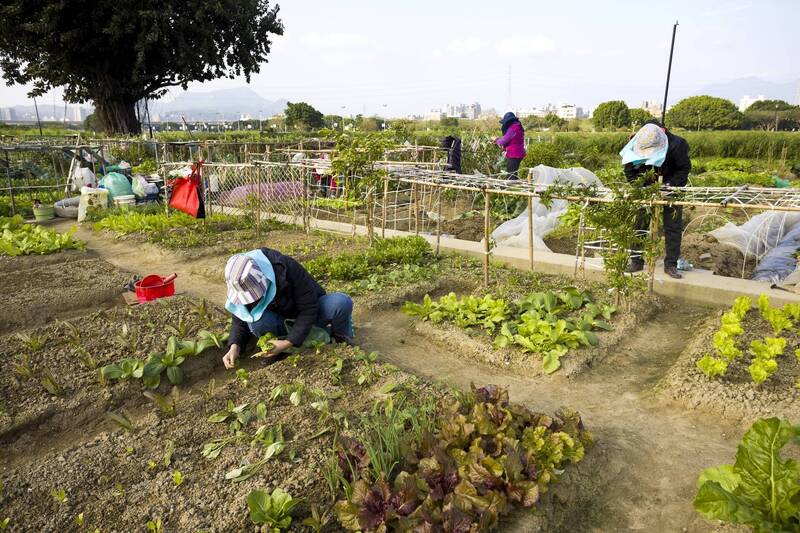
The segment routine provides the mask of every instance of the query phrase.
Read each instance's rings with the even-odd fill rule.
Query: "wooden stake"
[[[484,277],[484,286],[488,288],[489,284],[489,262],[490,244],[489,240],[490,234],[490,218],[489,220],[490,212],[490,193],[484,191],[484,255],[483,259]]]
[[[534,224],[533,201],[532,197],[528,196],[527,204],[528,214],[528,226],[529,248],[529,267],[532,272],[534,268]],[[532,179],[531,175],[532,173],[529,169],[527,179],[530,183]]]
[[[435,255],[438,257],[440,253],[441,226],[442,212],[442,194],[441,189],[439,189],[438,196],[437,210],[436,229],[436,244]]]
[[[261,172],[259,167],[254,167],[254,169],[257,173],[257,178],[256,182],[257,188],[257,199],[255,212],[256,220],[255,222],[256,226],[256,238],[260,240],[261,234]]]
[[[389,185],[389,180],[384,178],[383,199],[382,213],[381,232],[381,237],[385,238],[386,223],[387,213],[387,208]]]

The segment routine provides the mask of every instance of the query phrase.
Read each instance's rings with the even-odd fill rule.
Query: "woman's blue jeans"
[[[350,337],[354,336],[352,320],[353,301],[347,294],[336,292],[323,295],[319,300],[318,316],[315,325],[325,329],[329,334]],[[284,337],[288,334],[285,324],[285,317],[266,309],[259,320],[249,324],[251,332],[258,337],[271,333],[278,337]]]

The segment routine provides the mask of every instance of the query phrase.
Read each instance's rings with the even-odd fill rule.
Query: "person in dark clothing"
[[[325,328],[335,341],[353,344],[352,299],[344,293],[327,293],[297,261],[273,249],[262,248],[243,254],[237,254],[228,259],[225,270],[225,277],[228,289],[225,307],[233,316],[228,343],[229,349],[223,358],[226,368],[234,368],[237,359],[251,341],[269,333],[279,337],[268,357],[277,356],[292,347],[300,347],[314,326]],[[293,326],[287,332],[286,319],[294,320]]]
[[[639,176],[652,169],[656,175],[662,177],[664,185],[678,187],[686,186],[691,168],[691,161],[689,157],[689,145],[685,139],[674,134],[652,119],[634,136],[622,152],[625,176],[629,182],[635,181]],[[677,269],[677,264],[680,256],[682,232],[682,206],[665,206],[663,208],[663,223],[665,238],[664,272],[673,278],[681,280],[682,276]],[[632,257],[628,272],[637,272],[644,269],[643,257]],[[647,230],[649,226],[648,217],[642,213],[637,222],[637,230]]]
[[[442,139],[442,148],[447,149],[447,162],[446,169],[456,173],[461,174],[461,139],[458,137],[448,135]]]
[[[500,121],[502,137],[495,139],[495,143],[504,148],[504,152],[506,159],[506,170],[508,175],[508,179],[515,180],[519,180],[518,171],[522,161],[526,157],[524,134],[524,129],[519,120],[513,112],[507,112]]]

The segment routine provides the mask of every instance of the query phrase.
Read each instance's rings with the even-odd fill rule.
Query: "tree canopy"
[[[630,122],[631,126],[638,128],[642,127],[647,121],[655,119],[655,117],[648,111],[644,109],[638,108],[633,108],[629,110]]]
[[[38,96],[56,87],[63,87],[65,100],[74,103],[92,101],[99,119],[108,133],[138,133],[141,128],[134,109],[138,100],[161,97],[169,87],[180,86],[186,89],[189,83],[243,75],[248,82],[253,73],[258,73],[270,51],[271,35],[283,35],[283,26],[278,17],[279,6],[270,7],[268,0],[202,0],[191,2],[172,0],[100,0],[93,2],[57,2],[10,0],[0,5],[0,68],[7,83],[33,83],[32,96]]]
[[[761,100],[755,102],[748,107],[744,112],[753,111],[784,111],[796,109],[798,106],[794,106],[783,100]]]
[[[629,127],[631,123],[630,110],[624,101],[608,101],[598,105],[594,111],[592,117],[592,121],[595,127],[600,129],[609,128]]]
[[[680,101],[668,111],[666,117],[667,125],[671,127],[680,127],[688,129],[712,129],[716,130],[741,128],[744,122],[744,118],[742,114],[732,102],[726,99],[704,95],[690,97]]]
[[[324,126],[324,115],[306,102],[299,102],[297,103],[288,103],[285,112],[287,126],[305,130],[320,128]]]

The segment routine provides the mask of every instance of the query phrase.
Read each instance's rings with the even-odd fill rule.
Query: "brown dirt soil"
[[[800,379],[800,360],[795,355],[795,350],[800,348],[800,337],[793,332],[784,331],[781,335],[788,340],[784,354],[778,358],[778,371],[761,385],[753,384],[748,369],[751,357],[747,352],[752,340],[776,336],[767,322],[761,318],[758,309],[752,309],[742,322],[745,333],[737,339],[737,347],[744,353],[732,362],[724,376],[709,380],[696,366],[697,361],[705,355],[716,355],[712,337],[719,328],[721,312],[709,318],[697,328],[686,348],[659,385],[665,397],[689,408],[716,413],[730,418],[752,420],[756,418],[776,416],[796,420],[800,411],[800,389],[795,385]]]
[[[477,214],[472,216],[468,216],[447,221],[443,223],[441,228],[442,234],[450,235],[458,239],[480,242],[484,239],[484,216]],[[501,222],[490,217],[490,232],[494,230]]]
[[[681,251],[681,256],[690,262],[694,267],[710,270],[717,275],[738,278],[750,279],[756,264],[755,259],[748,259],[743,271],[744,255],[735,247],[719,243],[713,236],[705,234],[690,233],[683,236]]]
[[[0,312],[0,333],[14,328],[47,323],[57,317],[68,316],[71,312],[89,307],[106,305],[122,293],[124,284],[131,276],[90,253],[80,254],[64,254],[61,264],[48,257],[40,266],[32,259],[27,258],[17,261],[7,262],[3,265],[13,270],[4,272],[0,278],[0,294],[4,295],[5,300]]]
[[[334,409],[346,411],[353,423],[382,396],[378,389],[387,382],[406,383],[422,394],[431,387],[407,374],[379,366],[379,381],[364,387],[354,383],[363,363],[353,361],[353,349],[334,346],[317,355],[309,354],[300,358],[296,368],[286,361],[265,368],[258,360],[245,360],[244,367],[250,371],[247,387],[232,378],[232,372],[218,378],[227,382],[216,387],[206,386],[184,387],[176,406],[177,415],[170,419],[146,406],[129,412],[135,429],[129,434],[109,423],[100,424],[102,430],[77,436],[75,441],[63,443],[63,447],[2,465],[5,516],[12,516],[12,526],[28,531],[69,531],[77,514],[83,512],[87,525],[106,531],[143,530],[146,521],[160,516],[167,530],[223,532],[252,529],[245,508],[245,498],[252,489],[269,490],[280,487],[305,501],[293,514],[297,517],[308,516],[311,503],[318,503],[324,509],[330,506],[323,472],[332,442],[332,432],[313,438],[323,426],[307,398],[296,408],[284,397],[272,403],[268,401],[271,390],[279,384],[299,381],[310,387],[343,394],[333,402]],[[253,420],[246,428],[252,433],[262,423],[270,427],[281,423],[287,441],[293,440],[285,451],[251,479],[238,483],[225,480],[224,474],[235,467],[261,459],[263,449],[243,441],[226,446],[218,458],[211,460],[201,457],[202,445],[210,439],[229,435],[227,425],[206,422],[208,416],[224,407],[228,398],[236,404],[267,402],[267,418],[260,422]],[[328,371],[336,355],[347,358],[341,386],[334,384]],[[163,460],[169,440],[175,443],[175,452],[168,467]],[[51,495],[51,490],[65,490],[68,502],[59,505]],[[21,454],[28,443],[21,439],[5,447]],[[171,475],[179,470],[186,480],[176,488]],[[301,531],[298,517],[290,530]],[[334,521],[326,530],[339,530]]]
[[[579,410],[597,442],[579,468],[565,472],[564,481],[575,484],[557,486],[544,500],[544,522],[527,513],[511,517],[502,524],[501,531],[622,531],[626,530],[702,532],[722,530],[701,518],[692,508],[698,474],[708,466],[730,463],[746,426],[699,411],[690,411],[662,402],[652,389],[683,351],[693,319],[660,312],[621,341],[598,366],[571,379],[559,373],[546,380],[530,378],[526,372],[510,371],[475,361],[465,364],[459,349],[431,341],[415,333],[410,319],[395,310],[360,307],[357,301],[355,321],[359,325],[358,338],[365,351],[376,350],[388,361],[407,371],[468,389],[470,382],[508,385],[512,399],[540,411],[553,411],[566,404]],[[242,489],[234,499],[220,500],[213,491],[207,505],[205,495],[193,493],[185,507],[173,503],[184,496],[170,485],[169,474],[157,466],[157,487],[139,483],[122,498],[113,499],[113,480],[103,484],[99,466],[87,476],[100,481],[79,480],[77,494],[86,486],[96,487],[104,505],[115,505],[112,511],[134,517],[131,523],[142,524],[150,517],[183,508],[191,519],[207,514],[216,531],[242,530],[245,525]],[[101,249],[103,258],[135,271],[150,270],[161,272],[179,270],[187,291],[222,302],[225,286],[190,273],[195,264],[168,257],[150,257],[123,243]],[[160,459],[165,442],[150,429],[144,431],[156,442],[139,461],[139,445],[134,446],[135,459],[126,457],[123,437],[102,446],[92,458],[41,460],[49,466],[70,461],[69,471],[81,472],[83,462],[115,460],[146,477],[146,459]],[[57,480],[54,465],[30,475],[18,474],[25,482],[36,483],[40,475],[48,478],[31,492],[48,512],[65,513],[47,496]],[[223,467],[213,473],[187,476],[187,488],[193,488],[196,478],[226,497],[239,487],[209,480],[222,478]],[[491,273],[499,288],[510,282],[510,292],[536,289],[542,282],[532,279],[523,283],[509,278],[500,266]],[[194,443],[206,438],[206,425],[196,423],[197,411],[204,416],[213,409],[195,409],[188,426],[164,422],[171,430],[201,435]],[[178,451],[178,468],[187,473],[193,467],[205,468],[204,463]],[[289,365],[285,367],[291,380],[301,374]],[[462,282],[476,273],[465,267]],[[223,454],[232,466],[235,460],[227,449]],[[77,454],[86,447],[81,443],[75,447]],[[279,369],[266,368],[264,377]],[[128,500],[123,510],[117,500]],[[72,517],[80,510],[69,507]],[[197,530],[194,524],[180,529]],[[179,418],[187,410],[179,407]],[[100,436],[100,443],[112,438]],[[253,486],[266,486],[251,480]],[[299,466],[293,469],[303,475]]]
[[[4,406],[5,416],[0,417],[0,442],[16,439],[34,443],[41,438],[40,427],[52,432],[66,425],[101,417],[106,410],[118,406],[135,397],[141,404],[143,400],[137,387],[130,387],[128,382],[112,380],[106,388],[99,385],[97,370],[104,365],[129,357],[145,359],[150,352],[163,351],[168,337],[175,334],[164,326],[178,327],[182,319],[186,328],[186,338],[195,338],[198,330],[224,331],[227,315],[220,310],[208,305],[208,318],[201,318],[195,311],[197,302],[180,296],[158,300],[134,307],[118,307],[74,318],[66,322],[52,322],[46,326],[27,331],[28,335],[46,338],[44,346],[32,351],[15,333],[0,337],[0,394],[0,405]],[[214,356],[188,360],[184,365],[187,385],[212,372]],[[50,394],[40,383],[42,373],[50,371],[63,392],[59,397]],[[34,377],[27,377],[15,371],[21,361],[20,356],[26,356]],[[95,361],[94,369],[78,355],[81,348]],[[128,330],[127,337],[121,334],[126,325]],[[77,413],[73,416],[62,416],[66,412]]]
[[[550,234],[544,237],[544,242],[552,252],[570,255],[575,255],[577,250],[578,242],[577,235],[551,237]]]

